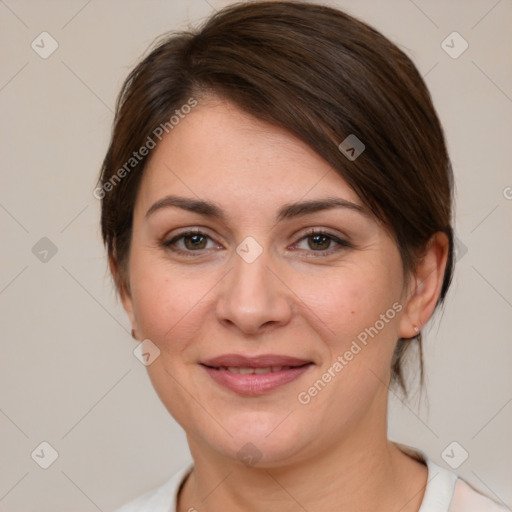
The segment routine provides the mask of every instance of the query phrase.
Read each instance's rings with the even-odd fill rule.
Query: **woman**
[[[123,507],[120,511],[316,510],[449,511],[502,510],[499,506],[417,452],[387,440],[387,402],[390,383],[405,389],[402,357],[414,342],[421,347],[421,331],[448,291],[453,269],[452,174],[442,129],[424,83],[409,58],[374,29],[339,11],[306,3],[260,2],[230,7],[216,14],[198,32],[173,35],[161,42],[129,75],[118,102],[113,134],[96,194],[102,199],[102,230],[113,276],[151,380],[164,405],[185,431],[194,462],[159,488]]]

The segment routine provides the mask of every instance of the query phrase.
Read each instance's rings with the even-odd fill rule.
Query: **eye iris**
[[[207,241],[206,237],[202,235],[198,234],[190,235],[184,237],[184,244],[186,248],[192,250],[201,249],[205,248]]]
[[[319,250],[328,249],[331,241],[329,237],[325,235],[318,234],[316,235],[311,235],[308,239],[308,244],[311,249],[315,250]]]

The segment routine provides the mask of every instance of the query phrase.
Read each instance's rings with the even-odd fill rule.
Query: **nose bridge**
[[[276,325],[285,323],[290,319],[291,309],[284,287],[269,268],[272,264],[270,252],[255,244],[255,240],[246,239],[238,246],[233,258],[233,268],[224,283],[217,305],[217,313],[219,320],[237,326],[241,331],[254,333],[263,326],[272,324]]]
[[[234,266],[231,284],[231,294],[245,300],[254,302],[253,308],[256,306],[257,301],[262,301],[270,298],[271,292],[268,281],[268,266],[270,262],[268,256],[260,256],[253,260],[249,261],[237,254],[234,259]],[[250,302],[246,305],[249,306]]]

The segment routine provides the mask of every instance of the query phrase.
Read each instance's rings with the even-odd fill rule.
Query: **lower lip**
[[[274,390],[298,378],[312,367],[312,363],[303,366],[262,374],[241,374],[229,372],[228,370],[219,370],[202,365],[214,381],[230,390],[242,395],[255,396],[264,394]]]

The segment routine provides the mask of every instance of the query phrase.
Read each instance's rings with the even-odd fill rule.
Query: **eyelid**
[[[301,234],[301,239],[305,237],[318,234],[323,235],[329,236],[341,242],[348,243],[348,235],[344,234],[345,233],[336,232],[330,228],[322,227],[313,227],[311,228],[307,228],[307,230]]]
[[[177,241],[187,236],[198,235],[204,236],[218,246],[223,246],[217,240],[207,233],[205,228],[195,227],[197,228],[183,228],[183,231],[175,234],[171,237],[164,237],[161,242],[162,247],[183,255],[192,256],[198,256],[205,253],[205,251],[210,251],[213,249],[204,249],[195,251],[189,250],[183,250],[175,245]],[[213,250],[219,250],[217,247]]]
[[[329,228],[310,228],[299,236],[293,244],[295,246],[310,236],[318,235],[322,235],[331,239],[337,246],[324,250],[315,251],[311,249],[291,249],[310,253],[314,257],[330,256],[333,252],[338,252],[344,249],[354,248],[353,244],[346,239],[347,237],[334,233]],[[200,249],[196,251],[180,249],[175,245],[177,241],[187,236],[196,235],[202,235],[218,246],[224,247],[216,239],[206,232],[208,229],[201,227],[185,228],[180,232],[174,235],[169,239],[164,238],[160,243],[163,247],[177,253],[189,256],[199,256],[207,251],[210,252],[213,248],[205,249]],[[214,250],[220,250],[217,246]]]
[[[315,257],[329,256],[336,252],[346,249],[354,248],[353,244],[346,239],[347,237],[343,237],[325,228],[310,228],[304,233],[303,233],[293,245],[296,246],[305,239],[311,236],[318,235],[326,236],[336,243],[335,247],[324,250],[315,251],[310,249],[309,250],[303,249],[292,249],[295,250],[300,250],[306,252]]]
[[[168,243],[174,240],[187,235],[194,235],[198,234],[207,237],[212,240],[221,245],[214,236],[209,233],[210,229],[206,227],[200,226],[195,226],[193,227],[189,227],[177,228],[173,230],[162,237],[163,243]],[[173,233],[171,237],[170,233]],[[178,231],[175,233],[173,232]]]

